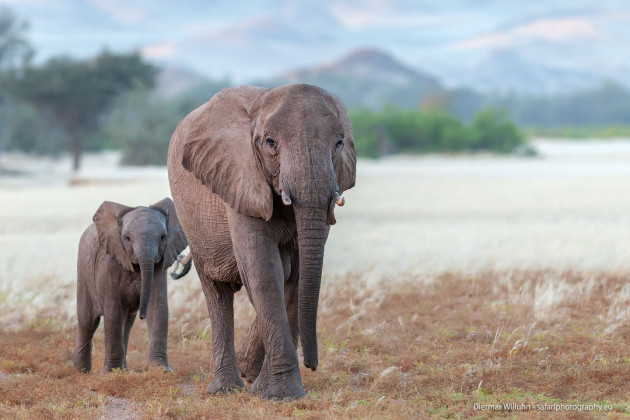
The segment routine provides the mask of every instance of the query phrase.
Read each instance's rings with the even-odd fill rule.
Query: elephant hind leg
[[[262,368],[265,355],[264,346],[261,336],[260,337],[256,318],[250,327],[247,335],[237,355],[239,368],[241,376],[249,383],[253,383],[258,376]]]
[[[100,316],[94,316],[91,314],[83,314],[79,313],[78,318],[79,321],[76,345],[72,353],[72,361],[75,368],[81,372],[90,372],[92,365],[91,355],[92,347],[92,342],[93,336],[100,322]]]

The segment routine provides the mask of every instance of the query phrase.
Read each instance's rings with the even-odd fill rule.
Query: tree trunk
[[[73,161],[73,170],[75,173],[79,170],[80,166],[81,153],[82,153],[81,143],[79,137],[75,129],[71,129],[67,131],[69,136],[70,145]]]

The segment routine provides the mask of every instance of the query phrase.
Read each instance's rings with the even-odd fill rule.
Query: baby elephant
[[[149,335],[149,365],[158,365],[170,370],[167,357],[168,310],[166,270],[175,260],[180,252],[187,247],[187,240],[180,226],[172,200],[166,198],[148,207],[129,207],[109,201],[104,201],[93,217],[94,223],[87,228],[81,237],[78,256],[77,299],[78,333],[76,346],[72,354],[73,365],[77,370],[87,372],[91,370],[92,339],[102,316],[104,317],[105,339],[105,353],[104,372],[117,368],[127,368],[126,357],[129,334],[138,311],[140,319],[147,319]]]

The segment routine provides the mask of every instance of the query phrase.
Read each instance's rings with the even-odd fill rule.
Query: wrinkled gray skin
[[[345,107],[339,99],[322,89],[308,85],[289,85],[270,89],[246,86],[224,90],[186,117],[178,126],[171,141],[168,160],[169,181],[173,198],[201,280],[211,321],[215,377],[206,390],[214,394],[245,386],[239,376],[253,383],[251,390],[267,398],[299,398],[305,395],[300,375],[296,345],[300,335],[304,356],[304,365],[314,370],[318,367],[316,321],[324,251],[330,225],[335,223],[333,197],[354,186],[356,158],[351,124]],[[234,345],[233,295],[244,284],[257,315],[237,358]],[[282,194],[292,203],[283,205]]]
[[[72,354],[73,365],[77,370],[87,372],[91,371],[91,352],[93,335],[99,324],[100,316],[104,316],[105,340],[105,354],[104,373],[116,368],[127,368],[126,357],[129,335],[138,311],[141,319],[147,318],[149,334],[149,365],[161,366],[170,370],[167,354],[168,312],[166,270],[174,261],[179,253],[188,245],[178,220],[172,200],[166,198],[151,206],[132,208],[105,200],[93,217],[94,223],[88,226],[79,243],[77,297],[78,334],[75,348]]]

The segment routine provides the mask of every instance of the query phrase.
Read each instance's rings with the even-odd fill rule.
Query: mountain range
[[[177,2],[106,0],[4,0],[20,19],[28,23],[28,38],[36,52],[35,62],[63,54],[83,59],[92,57],[104,48],[114,51],[138,50],[147,59],[169,68],[189,69],[205,78],[233,80],[239,84],[255,81],[284,80],[287,70],[305,77],[344,63],[343,57],[367,45],[383,51],[415,73],[428,73],[450,89],[467,86],[484,94],[513,92],[531,95],[557,95],[594,86],[606,79],[628,84],[630,70],[630,56],[627,51],[630,40],[630,3],[624,0],[563,0],[545,1],[451,0],[439,2],[424,0],[375,0],[369,1],[267,0],[260,2],[233,0],[226,2],[187,0],[185,6]],[[388,74],[385,68],[374,69]]]
[[[556,69],[550,66],[533,66],[516,53],[512,52],[497,53],[478,65],[467,78],[468,82],[460,87],[449,87],[437,77],[426,72],[411,67],[384,51],[372,48],[361,48],[335,61],[311,67],[288,71],[269,78],[250,80],[248,84],[272,87],[289,83],[307,83],[320,86],[340,96],[349,107],[363,106],[374,109],[388,103],[404,108],[418,108],[424,100],[434,98],[438,101],[441,96],[456,96],[459,101],[482,101],[481,96],[496,94],[502,95],[514,93],[527,96],[545,96],[552,92],[556,95],[591,89],[600,85],[606,80],[583,70]],[[158,94],[167,97],[172,97],[185,92],[198,98],[210,97],[217,89],[231,85],[230,80],[214,81],[189,69],[167,67],[158,75]]]
[[[290,71],[275,77],[256,81],[252,83],[271,87],[291,83],[306,83],[320,86],[340,96],[349,107],[363,106],[376,109],[385,103],[395,103],[399,106],[407,108],[412,107],[418,107],[421,98],[431,95],[443,90],[440,82],[434,77],[407,67],[384,52],[371,49],[360,49],[337,61],[311,68]]]

